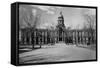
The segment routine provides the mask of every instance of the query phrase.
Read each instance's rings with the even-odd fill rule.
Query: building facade
[[[54,44],[59,42],[62,41],[60,42],[65,42],[67,44],[84,44],[88,45],[92,44],[96,44],[96,30],[91,30],[87,29],[77,30],[73,29],[75,30],[67,30],[64,24],[64,18],[62,14],[62,12],[60,12],[60,16],[58,18],[58,25],[57,25],[55,30],[46,29],[42,29],[30,28],[32,27],[28,28],[25,28],[20,30],[20,37],[19,41],[20,45],[26,45],[24,44],[29,45],[34,45],[32,46],[39,45],[50,44]]]

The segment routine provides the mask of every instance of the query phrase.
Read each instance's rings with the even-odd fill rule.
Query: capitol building
[[[96,30],[82,29],[69,29],[71,30],[66,29],[64,22],[64,17],[61,11],[60,13],[60,17],[59,15],[57,22],[58,20],[58,23],[56,27],[56,29],[40,29],[29,27],[31,28],[24,28],[20,29],[20,37],[19,44],[22,45],[32,45],[33,49],[35,45],[41,45],[41,46],[45,44],[52,44],[52,45],[59,42],[63,42],[69,45],[70,44],[74,44],[78,45],[79,44],[83,44],[87,45],[96,44]]]

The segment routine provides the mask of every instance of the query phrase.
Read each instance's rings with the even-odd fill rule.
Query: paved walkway
[[[19,54],[20,63],[33,63],[48,62],[63,61],[68,61],[83,60],[89,60],[97,58],[96,57],[96,52],[93,50],[88,49],[84,48],[81,48],[79,47],[66,45],[65,43],[56,43],[58,44],[54,44],[56,45],[51,47],[45,48],[47,47],[43,47],[40,49],[34,50],[32,51]]]

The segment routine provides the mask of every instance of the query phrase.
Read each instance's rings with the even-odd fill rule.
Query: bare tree
[[[31,13],[24,15],[24,18],[23,18],[28,27],[32,28],[36,28],[36,27],[41,21],[40,22],[41,18],[41,14],[38,14],[34,17],[32,13]],[[32,24],[33,24],[33,25],[32,26]]]
[[[93,43],[94,34],[93,36],[94,32],[95,28],[96,28],[95,23],[96,25],[96,16],[95,15],[85,14],[84,15],[84,19],[85,17],[86,24],[84,24],[84,28],[89,30],[91,34],[90,33],[91,37],[88,37],[89,42],[90,40],[89,44],[92,43]]]
[[[33,28],[36,28],[39,23],[40,25],[41,21],[41,14],[37,14],[35,18],[35,19],[34,23]]]
[[[41,14],[37,14],[35,18],[36,19],[33,19],[34,17],[32,13],[31,13],[24,15],[24,18],[23,18],[28,27],[30,27],[31,32],[34,28],[36,28],[39,23],[40,25]],[[34,49],[34,45],[33,43],[33,47]],[[41,48],[41,43],[40,46]],[[33,22],[33,26],[32,24]]]
[[[84,17],[87,24],[84,24],[84,27],[88,26],[87,29],[92,30],[96,29],[95,28],[96,19],[95,15],[84,14]]]

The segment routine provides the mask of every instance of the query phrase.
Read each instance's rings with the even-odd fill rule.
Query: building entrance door
[[[59,41],[63,41],[62,30],[60,30],[59,33]]]
[[[62,37],[59,37],[59,41],[62,41]]]

